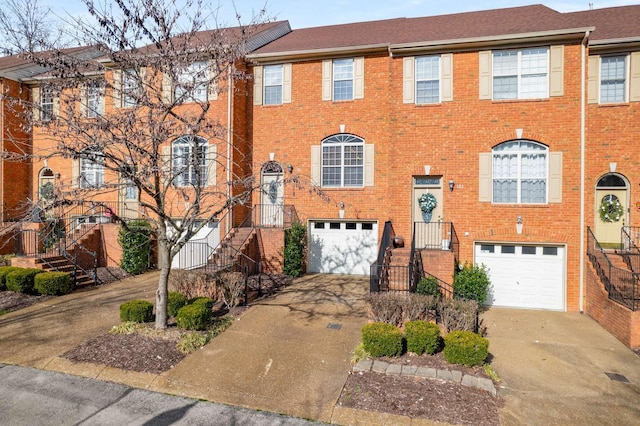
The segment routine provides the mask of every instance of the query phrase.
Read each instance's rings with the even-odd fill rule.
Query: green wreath
[[[599,216],[601,221],[609,223],[617,222],[623,217],[624,213],[624,209],[618,199],[613,197],[605,197],[602,201],[599,210]]]

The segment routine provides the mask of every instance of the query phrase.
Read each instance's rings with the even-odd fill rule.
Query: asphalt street
[[[124,385],[36,369],[0,364],[0,424],[16,426],[23,425],[189,425],[214,425],[303,426],[320,424],[301,419],[281,415],[172,396],[129,387]]]

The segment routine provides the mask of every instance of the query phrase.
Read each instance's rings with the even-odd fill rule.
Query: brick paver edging
[[[370,372],[383,373],[389,375],[394,375],[432,379],[439,379],[461,384],[465,386],[477,388],[489,392],[496,397],[497,392],[492,380],[485,378],[481,378],[466,374],[456,370],[442,370],[433,368],[402,365],[393,364],[376,360],[361,360],[353,368],[353,372]]]

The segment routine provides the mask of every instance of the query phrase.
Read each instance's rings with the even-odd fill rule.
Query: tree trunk
[[[156,308],[155,329],[165,329],[167,326],[167,312],[168,290],[168,282],[171,264],[169,251],[170,251],[165,242],[158,240],[158,260],[161,268],[161,272],[159,278],[158,287],[156,291]]]

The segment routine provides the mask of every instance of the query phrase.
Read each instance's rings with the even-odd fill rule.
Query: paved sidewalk
[[[109,331],[112,326],[119,323],[119,304],[137,297],[153,301],[159,273],[154,272],[109,285],[67,295],[0,317],[0,362],[73,374],[161,392],[329,422],[335,405],[351,367],[349,360],[352,352],[359,342],[361,327],[366,323],[364,298],[368,291],[368,277],[328,275],[307,275],[272,298],[258,302],[227,330],[202,349],[187,357],[173,369],[160,375],[132,372],[99,365],[71,362],[59,356],[84,341]]]

